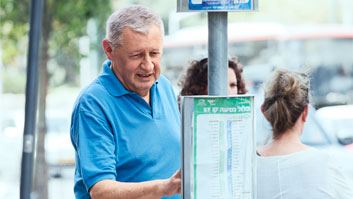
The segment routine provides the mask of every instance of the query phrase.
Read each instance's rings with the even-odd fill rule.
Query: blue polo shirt
[[[180,167],[181,163],[180,128],[180,117],[174,92],[172,87],[167,79],[161,75],[150,89],[151,107],[145,100],[135,93],[126,90],[110,68],[111,61],[106,61],[103,65],[103,73],[80,93],[74,107],[71,120],[71,140],[76,152],[76,162],[74,191],[77,199],[91,198],[88,191],[96,182],[108,179],[123,182],[138,182],[170,178]],[[176,196],[166,198],[180,198],[180,194]]]

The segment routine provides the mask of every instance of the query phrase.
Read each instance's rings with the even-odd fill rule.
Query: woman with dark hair
[[[308,74],[281,69],[277,69],[265,84],[265,99],[261,109],[265,117],[272,126],[273,138],[269,144],[262,147],[257,150],[257,195],[258,199],[277,199],[281,198],[290,199],[298,198],[343,199],[353,198],[352,187],[349,187],[344,176],[331,156],[324,152],[308,146],[302,143],[300,139],[308,115],[309,107],[310,86]]]
[[[198,95],[208,95],[208,58],[204,58],[199,61],[192,61],[190,66],[187,70],[185,77],[179,82],[179,85],[182,89],[179,96]],[[228,95],[244,94],[248,91],[245,87],[245,84],[242,73],[243,67],[236,58],[233,58],[228,61]]]

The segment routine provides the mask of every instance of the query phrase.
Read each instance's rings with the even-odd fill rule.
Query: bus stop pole
[[[24,128],[23,145],[22,160],[21,171],[20,194],[20,199],[30,199],[32,184],[33,162],[34,138],[36,121],[37,101],[38,79],[38,66],[39,52],[41,31],[42,17],[43,0],[31,0],[30,20],[29,43],[27,62],[27,76],[26,91],[25,114],[25,121]]]
[[[228,93],[228,31],[228,12],[208,12],[208,34],[209,32],[208,41],[208,77],[208,94],[215,96],[226,96]]]

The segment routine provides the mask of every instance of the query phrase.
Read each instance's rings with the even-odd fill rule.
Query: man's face
[[[142,97],[148,96],[149,91],[153,84],[160,76],[160,64],[162,53],[162,45],[163,39],[160,30],[158,26],[152,26],[147,34],[135,32],[130,27],[124,28],[122,35],[122,44],[112,52],[112,70],[127,90],[135,92]]]

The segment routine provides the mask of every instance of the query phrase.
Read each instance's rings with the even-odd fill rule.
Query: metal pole
[[[34,137],[36,120],[37,102],[38,78],[38,66],[39,52],[41,31],[42,17],[43,0],[31,0],[30,20],[29,43],[27,62],[27,76],[26,91],[25,114],[25,122],[24,126],[23,147],[21,171],[20,199],[30,199],[31,190],[32,184],[33,152],[34,148]]]
[[[208,94],[217,96],[222,95],[226,96],[228,93],[228,40],[227,26],[228,22],[227,16],[228,12],[208,12],[208,30],[209,34],[208,41]]]

